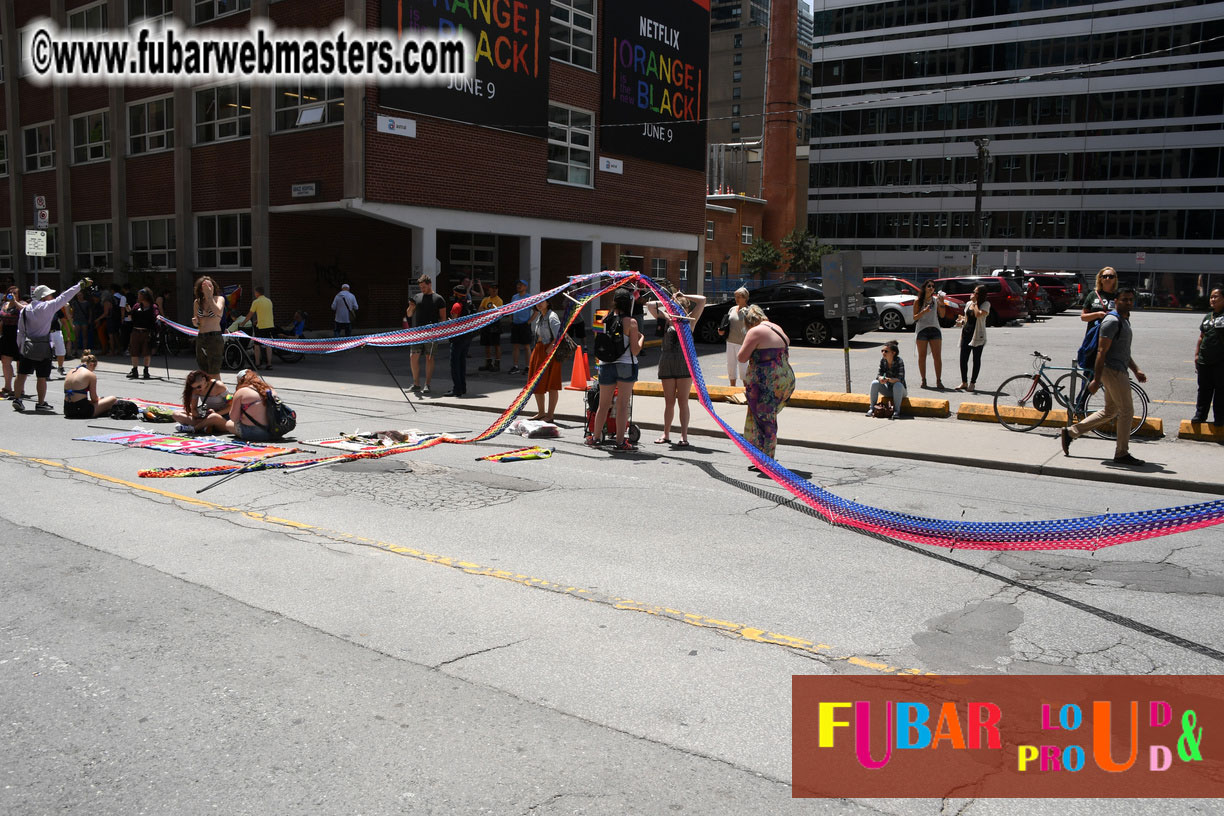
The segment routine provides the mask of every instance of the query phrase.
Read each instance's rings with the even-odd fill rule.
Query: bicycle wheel
[[[1018,432],[1028,432],[1041,425],[1049,414],[1053,399],[1048,387],[1033,374],[1011,376],[999,386],[994,401],[994,410],[997,421],[1010,430]]]
[[[224,347],[222,358],[223,367],[228,370],[237,370],[244,367],[245,359],[244,351],[237,341],[227,340]]]
[[[1145,391],[1134,380],[1129,382],[1132,393],[1133,413],[1131,432],[1132,436],[1142,426],[1148,415],[1149,401]],[[1104,405],[1104,389],[1103,387],[1094,394],[1089,395],[1086,405],[1086,413],[1090,414],[1102,409]],[[1116,439],[1116,422],[1111,422],[1094,429],[1093,433],[1099,437],[1111,440]]]
[[[1068,425],[1073,424],[1083,419],[1087,414],[1085,409],[1088,381],[1083,375],[1077,372],[1070,372],[1059,378],[1054,384],[1054,390],[1059,402],[1068,408],[1069,421]],[[1074,405],[1070,404],[1074,401]]]

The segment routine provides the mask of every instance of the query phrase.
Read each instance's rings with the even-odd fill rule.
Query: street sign
[[[982,246],[981,242],[974,241],[969,243],[970,252],[973,254],[979,254],[982,250]]]
[[[49,211],[46,209],[38,209],[35,213],[35,227],[38,229],[44,229],[48,226],[49,220]]]
[[[1137,251],[1135,255],[1135,260],[1137,264],[1144,264],[1146,261],[1146,251]]]
[[[44,195],[35,195],[33,198],[35,210],[40,210],[47,209],[46,196]]]
[[[847,310],[847,314],[856,314],[862,303],[862,256],[860,251],[846,251],[826,254],[822,258],[822,286],[825,296],[825,317],[836,318],[842,316],[842,296],[856,296],[855,302],[860,305],[852,311]]]
[[[27,256],[46,256],[46,239],[47,233],[42,230],[26,230],[26,249],[25,251]]]

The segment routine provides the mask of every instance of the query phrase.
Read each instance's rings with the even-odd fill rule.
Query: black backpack
[[[293,431],[296,426],[296,412],[270,390],[265,394],[265,401],[268,423],[263,426],[274,439],[278,439]]]
[[[597,334],[594,343],[594,352],[597,359],[604,363],[612,363],[621,357],[626,348],[621,316],[617,314],[610,314],[605,320],[603,333]]]

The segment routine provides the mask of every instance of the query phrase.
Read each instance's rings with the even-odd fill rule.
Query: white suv
[[[899,278],[863,278],[863,294],[873,300],[878,311],[881,329],[888,331],[902,331],[911,328],[914,322],[913,307],[920,293],[917,287],[909,281]]]

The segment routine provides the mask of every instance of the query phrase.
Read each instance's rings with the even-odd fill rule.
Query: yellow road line
[[[1187,405],[1196,405],[1196,402],[1177,401],[1171,400],[1158,400],[1154,399],[1149,402],[1164,404]]]
[[[619,610],[645,613],[700,628],[713,629],[729,636],[747,641],[784,647],[789,650],[814,655],[882,673],[916,675],[928,674],[919,669],[899,667],[857,656],[834,654],[830,645],[671,608],[608,595],[463,560],[347,533],[262,513],[223,505],[68,465],[62,462],[25,456],[17,452],[0,449],[0,454],[50,467],[60,468],[80,475],[209,510],[237,514],[255,521],[358,543],[398,555],[458,570],[471,575],[490,577],[603,605]]]

